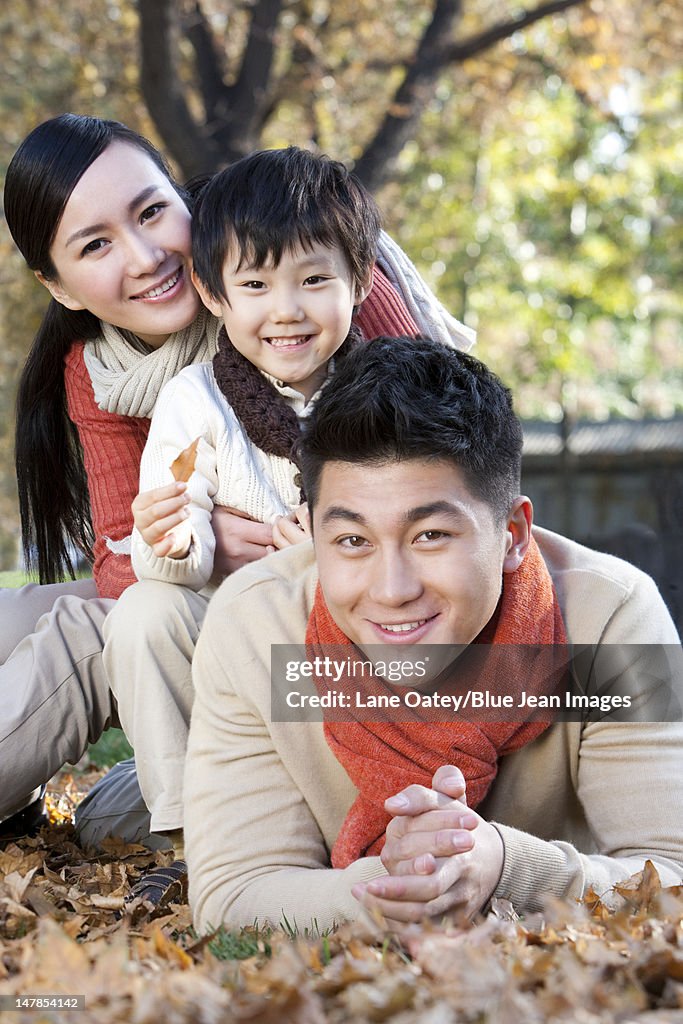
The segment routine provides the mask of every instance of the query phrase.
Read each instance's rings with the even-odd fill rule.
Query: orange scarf
[[[383,805],[385,800],[412,783],[430,787],[433,774],[443,764],[456,764],[467,782],[467,802],[471,808],[481,803],[496,775],[498,757],[518,749],[535,739],[548,727],[550,721],[466,721],[450,710],[445,721],[325,721],[324,729],[327,742],[359,792],[341,828],[331,854],[332,867],[343,868],[360,857],[379,854],[384,844],[386,827],[390,819]],[[530,645],[566,645],[563,621],[551,577],[533,538],[521,565],[514,573],[504,574],[502,593],[495,616],[473,643],[515,645],[515,649],[503,651],[497,667],[505,672],[496,671],[496,658],[485,664],[483,674],[471,680],[480,688],[513,695],[515,706],[522,690],[538,694],[551,691],[554,684],[546,658],[529,659],[524,653]],[[306,632],[306,645],[324,655],[325,645],[353,645],[331,617],[319,584]],[[345,677],[334,685],[358,690],[358,679]],[[325,679],[315,679],[320,693],[328,688]],[[372,678],[373,692],[377,692],[378,678]],[[393,692],[388,683],[384,692]]]

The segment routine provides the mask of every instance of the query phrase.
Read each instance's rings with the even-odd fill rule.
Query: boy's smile
[[[227,298],[213,299],[199,286],[207,306],[223,320],[229,338],[236,349],[263,372],[295,388],[309,400],[326,378],[328,362],[348,336],[354,306],[363,300],[369,288],[360,288],[353,282],[342,248],[313,243],[310,247],[285,250],[277,267],[270,261],[260,268],[248,267],[237,268],[234,254],[230,253],[223,268],[223,283]]]

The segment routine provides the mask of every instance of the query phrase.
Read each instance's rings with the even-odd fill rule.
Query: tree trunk
[[[144,99],[170,154],[187,177],[217,169],[260,146],[263,126],[277,105],[277,84],[272,80],[276,47],[276,31],[284,0],[253,0],[248,36],[234,83],[227,85],[219,49],[201,7],[201,0],[186,0],[179,12],[180,0],[138,0],[140,16],[141,77]],[[462,14],[463,0],[434,0],[433,14],[411,56],[405,62],[405,73],[372,140],[355,164],[355,172],[370,190],[376,190],[393,177],[398,156],[406,142],[414,136],[443,71],[481,53],[542,18],[587,2],[587,0],[549,0],[532,10],[503,21],[465,41],[453,42],[454,30]],[[197,120],[186,101],[176,56],[181,28],[194,49],[196,89],[204,105],[205,117]]]

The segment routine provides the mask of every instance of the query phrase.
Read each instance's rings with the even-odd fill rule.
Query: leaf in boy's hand
[[[196,437],[191,444],[180,453],[172,463],[170,467],[172,473],[175,480],[179,482],[188,482],[195,468],[197,450],[200,437]]]

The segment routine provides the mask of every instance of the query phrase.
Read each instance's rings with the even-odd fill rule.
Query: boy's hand
[[[279,550],[304,541],[311,538],[310,519],[307,503],[304,503],[285,516],[278,517],[273,525],[273,543]]]
[[[135,525],[143,539],[157,557],[167,557],[182,558],[188,553],[190,543],[189,539],[183,550],[174,550],[176,539],[172,531],[189,517],[187,483],[175,482],[171,484],[138,494],[131,506]]]

